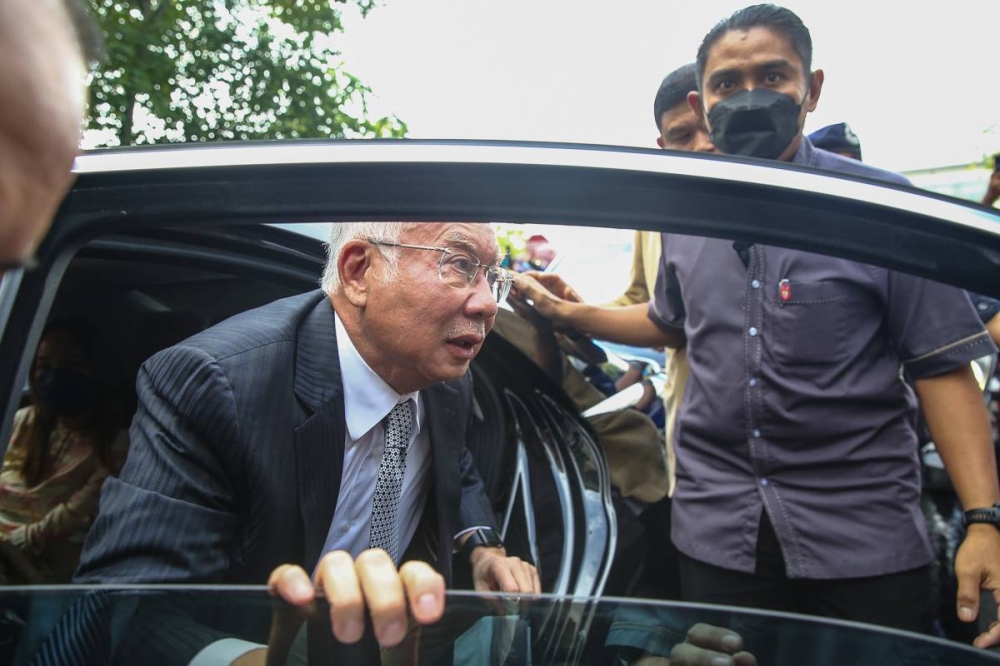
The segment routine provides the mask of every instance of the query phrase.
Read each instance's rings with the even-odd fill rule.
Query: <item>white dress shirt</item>
[[[400,395],[372,370],[362,358],[345,330],[339,316],[335,315],[336,333],[343,386],[346,429],[345,434],[343,468],[337,505],[322,552],[345,550],[355,557],[369,547],[371,516],[377,476],[384,448],[384,430],[382,422],[396,404],[413,399],[415,422],[412,437],[406,452],[404,477],[396,516],[400,536],[399,552],[404,553],[413,536],[423,511],[429,486],[431,469],[430,443],[425,424],[425,410],[419,392]]]

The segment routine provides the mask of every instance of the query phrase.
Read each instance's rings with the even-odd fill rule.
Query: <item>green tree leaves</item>
[[[106,38],[106,56],[91,81],[91,105],[87,129],[97,130],[103,146],[191,141],[299,138],[392,137],[404,136],[407,125],[394,116],[370,119],[367,104],[370,88],[344,69],[331,37],[343,30],[340,5],[353,1],[365,15],[374,5],[373,0],[89,0]]]

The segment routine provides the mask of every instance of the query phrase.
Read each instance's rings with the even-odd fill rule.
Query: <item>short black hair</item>
[[[101,30],[94,18],[82,0],[63,0],[63,5],[74,31],[83,58],[89,68],[95,65],[102,59],[104,52],[104,44]]]
[[[665,77],[658,88],[654,101],[654,121],[659,131],[661,127],[662,115],[682,103],[686,104],[689,92],[697,90],[696,71],[696,63],[688,63],[674,70]]]
[[[812,62],[812,43],[809,31],[798,16],[790,10],[773,4],[760,4],[741,9],[716,24],[705,37],[697,52],[697,83],[700,91],[709,51],[723,36],[732,31],[747,31],[756,27],[763,27],[783,35],[789,39],[794,49],[802,62],[806,76],[810,75]]]

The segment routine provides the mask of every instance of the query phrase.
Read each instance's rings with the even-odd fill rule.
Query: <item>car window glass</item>
[[[555,376],[538,350],[540,322],[508,305],[498,314],[495,328],[472,370],[476,387],[476,428],[469,443],[495,511],[504,520],[510,551],[540,564],[544,590],[553,592],[657,595],[669,581],[635,578],[649,562],[647,548],[669,547],[652,516],[641,514],[667,491],[675,455],[664,442],[666,407],[659,398],[671,379],[671,356],[661,348],[612,344],[559,332],[561,374]],[[595,286],[582,295],[587,302],[604,303],[628,289],[631,279],[653,280],[653,296],[666,291],[653,311],[658,323],[682,327],[699,309],[734,307],[746,325],[724,347],[711,350],[710,371],[728,355],[743,359],[747,344],[760,343],[760,355],[776,368],[791,369],[788,385],[805,389],[837,363],[850,368],[849,359],[866,351],[859,339],[886,339],[885,349],[907,360],[935,351],[933,336],[924,335],[923,327],[938,325],[933,312],[891,310],[886,300],[891,292],[915,287],[876,267],[805,261],[792,251],[727,240],[678,236],[671,239],[669,270],[687,280],[684,286],[655,286],[657,272],[630,277],[637,234],[627,230],[500,224],[497,231],[511,251],[510,266],[547,270],[571,283]],[[330,228],[325,222],[306,225],[275,225],[283,231],[315,238],[310,265],[281,270],[293,262],[272,237],[266,257],[250,267],[222,254],[208,262],[198,248],[226,241],[227,233],[198,231],[165,239],[137,234],[98,239],[82,249],[70,265],[47,319],[51,321],[85,318],[96,328],[107,390],[117,395],[118,430],[126,430],[135,406],[134,380],[144,359],[239,312],[288,296],[313,290],[325,256],[320,241]],[[947,583],[954,556],[954,535],[962,530],[959,505],[927,426],[919,419],[915,436],[906,440],[914,466],[917,510],[926,522],[920,531],[929,535],[940,587],[932,592],[938,604],[936,635],[967,642],[970,631],[952,618],[954,589]],[[69,582],[86,529],[58,563],[38,554],[23,558],[8,552],[4,570],[8,583],[40,581]],[[988,353],[967,362],[992,410],[996,387],[994,360]],[[709,382],[739,397],[753,378],[740,363]],[[613,559],[608,557],[629,529],[647,534]],[[915,393],[904,383],[898,394],[907,420],[919,414],[908,407]],[[742,296],[759,294],[759,322],[743,309]],[[844,320],[864,315],[882,322],[864,329],[843,325]],[[721,294],[724,275],[741,277],[741,292]],[[811,416],[814,435],[844,424]],[[695,268],[708,268],[710,279],[692,278]],[[543,623],[537,637],[539,641],[553,630]],[[178,259],[178,247],[189,250],[191,259]],[[969,299],[962,291],[947,291],[954,299]],[[712,428],[731,433],[728,425],[716,422]],[[908,340],[913,326],[919,329],[916,343]],[[978,306],[966,301],[967,310],[974,318]],[[707,362],[693,348],[694,363]],[[751,423],[744,437],[755,440]],[[777,435],[775,452],[787,433]],[[601,631],[611,631],[606,617]],[[655,397],[643,396],[648,385]]]
[[[401,645],[382,651],[382,663],[516,665],[573,661],[579,664],[650,664],[669,655],[667,647],[690,631],[729,631],[739,637],[743,651],[772,666],[807,663],[888,666],[930,662],[941,666],[996,663],[992,655],[937,639],[848,623],[827,622],[791,615],[774,616],[746,609],[701,607],[675,603],[609,598],[597,602],[545,596],[528,601],[511,598],[485,598],[470,593],[452,592],[447,594],[445,617],[428,627],[412,625]],[[229,627],[228,632],[251,646],[265,644],[269,631],[289,634],[288,653],[295,663],[334,664],[347,651],[332,639],[327,605],[322,598],[304,619],[272,615],[276,604],[263,588],[197,587],[153,590],[131,587],[106,589],[82,587],[34,593],[18,590],[7,596],[11,604],[18,601],[19,611],[8,611],[0,625],[0,635],[14,663],[27,663],[29,656],[85,644],[92,649],[102,642],[64,621],[62,627],[78,630],[64,635],[60,643],[47,642],[42,631],[75,611],[92,622],[101,615],[115,617],[121,633],[114,636],[119,658],[151,659],[184,651],[184,633],[204,622]],[[140,638],[154,620],[161,638],[151,643]],[[307,632],[296,632],[303,619],[309,620]]]

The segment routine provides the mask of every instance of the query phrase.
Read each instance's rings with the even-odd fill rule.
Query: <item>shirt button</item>
[[[753,429],[752,434],[753,438],[758,438],[762,435],[759,429]]]
[[[751,337],[753,337],[757,336],[759,331],[756,327],[751,327],[748,332]]]
[[[761,283],[758,279],[754,279],[751,281],[751,285],[753,289],[757,289],[761,287]]]
[[[766,478],[761,478],[759,484],[760,482],[760,486],[765,487],[769,486],[769,480]]]
[[[751,378],[749,381],[749,386],[751,387],[755,387],[759,381],[755,378]]]

